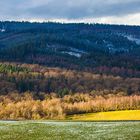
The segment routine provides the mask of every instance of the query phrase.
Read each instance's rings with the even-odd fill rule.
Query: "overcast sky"
[[[140,0],[0,0],[0,20],[18,20],[39,21],[46,21],[50,20],[54,21],[71,22],[92,22],[97,23],[121,24],[125,24],[140,25]]]

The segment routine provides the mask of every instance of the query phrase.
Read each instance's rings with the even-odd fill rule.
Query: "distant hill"
[[[69,69],[74,69],[90,71],[98,73],[109,73],[124,76],[128,76],[139,77],[140,65],[140,26],[132,26],[114,25],[92,24],[73,24],[47,23],[40,23],[18,22],[0,22],[0,61],[14,61],[30,63],[35,63],[49,66],[66,68]]]

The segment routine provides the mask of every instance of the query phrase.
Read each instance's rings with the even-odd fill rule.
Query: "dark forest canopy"
[[[73,23],[69,24],[55,23],[50,22],[46,23],[15,22],[4,21],[6,22],[0,22],[0,60],[3,61],[15,62],[30,63],[39,64],[51,67],[57,67],[75,70],[85,71],[89,72],[93,72],[97,74],[103,74],[126,77],[140,77],[140,26],[109,25],[105,24],[87,24],[81,23],[77,24]]]

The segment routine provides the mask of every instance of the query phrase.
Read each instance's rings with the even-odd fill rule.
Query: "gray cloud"
[[[0,7],[1,5],[0,12],[0,19],[4,20],[9,19],[31,19],[29,18],[36,19],[60,19],[58,18],[65,19],[70,19],[68,20],[74,19],[93,18],[112,17],[119,17],[131,14],[135,14],[140,13],[140,0],[105,0],[56,0],[0,0]]]
[[[78,0],[78,2],[75,2],[75,0],[71,0],[71,3],[64,0],[60,0],[56,2],[54,1],[56,0],[51,0],[50,2],[45,5],[42,5],[34,7],[30,9],[29,8],[29,13],[34,15],[58,18],[68,18],[68,19],[94,17],[113,16],[121,16],[123,15],[136,13],[140,12],[140,1],[133,1],[119,2],[119,1],[115,3],[111,2],[110,0],[105,2],[106,1],[100,0],[96,1],[90,0]]]

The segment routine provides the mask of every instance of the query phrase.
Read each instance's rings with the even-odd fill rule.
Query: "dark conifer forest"
[[[140,61],[139,57],[140,49],[140,27],[138,26],[107,25],[97,24],[71,24],[49,23],[39,23],[17,22],[0,22],[0,30],[1,28],[0,37],[0,61],[6,61],[30,63],[34,63],[44,65],[51,67],[58,67],[70,69],[85,70],[90,70],[98,73],[98,72],[102,71],[103,73],[118,74],[124,76],[136,77],[139,76],[140,66]],[[104,70],[98,70],[102,68]]]

